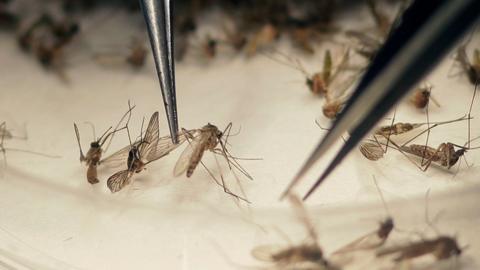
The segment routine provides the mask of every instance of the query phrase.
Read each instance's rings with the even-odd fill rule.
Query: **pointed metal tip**
[[[142,10],[147,27],[149,37],[155,63],[156,69],[160,84],[172,142],[178,143],[178,122],[176,102],[175,76],[174,57],[174,42],[172,29],[173,27],[173,2],[170,0],[140,0]]]

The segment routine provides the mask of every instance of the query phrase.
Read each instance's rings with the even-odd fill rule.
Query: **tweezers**
[[[170,133],[173,143],[178,143],[178,121],[176,101],[175,75],[174,56],[174,41],[172,29],[173,27],[173,2],[170,0],[140,0],[142,10],[147,27],[148,34],[153,54],[156,69],[159,80],[163,98],[164,105],[169,126]]]
[[[318,179],[302,199],[306,200],[343,160],[348,154],[388,111],[399,101],[438,63],[475,23],[480,15],[480,0],[463,0],[459,1],[443,0],[430,1],[415,0],[405,11],[392,26],[392,30],[370,65],[345,106],[327,133],[304,164],[281,196],[283,199],[300,181],[311,168],[345,132],[349,132],[350,136]]]

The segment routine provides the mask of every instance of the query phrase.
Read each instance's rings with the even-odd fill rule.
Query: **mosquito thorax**
[[[98,141],[95,141],[91,143],[90,146],[92,148],[100,148],[101,147]]]

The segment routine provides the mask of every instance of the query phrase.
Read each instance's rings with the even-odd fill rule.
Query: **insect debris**
[[[189,177],[193,174],[199,162],[212,178],[216,184],[223,188],[224,192],[232,196],[237,199],[249,202],[247,199],[232,192],[226,185],[222,174],[220,171],[220,182],[201,160],[206,151],[212,152],[220,170],[220,165],[215,155],[221,155],[225,160],[230,170],[236,178],[235,169],[251,180],[253,180],[252,176],[239,164],[238,160],[257,160],[236,157],[231,154],[227,147],[228,143],[228,139],[231,135],[232,123],[229,123],[222,133],[215,125],[209,123],[200,129],[187,130],[182,129],[188,143],[187,146],[179,158],[174,168],[174,176],[179,176],[186,172],[186,176]],[[239,181],[237,181],[243,194],[244,193]]]
[[[130,139],[130,135],[128,125],[126,126],[128,135],[130,141],[130,145],[120,150],[100,162],[105,163],[114,163],[119,160],[126,161],[127,165],[127,169],[119,171],[108,178],[107,182],[107,186],[112,193],[118,192],[131,182],[131,179],[134,173],[139,173],[146,168],[145,166],[154,161],[155,161],[168,154],[185,141],[185,136],[179,133],[178,144],[173,143],[170,136],[159,138],[159,127],[158,112],[154,112],[151,117],[147,128],[144,135],[140,134],[140,139],[132,144]]]
[[[338,268],[325,259],[324,256],[323,251],[318,242],[318,236],[314,227],[310,220],[301,200],[296,195],[289,194],[288,197],[290,202],[296,213],[298,218],[305,227],[308,234],[308,239],[303,243],[284,248],[274,245],[264,245],[255,247],[252,251],[252,256],[258,260],[273,263],[276,270],[277,269],[302,269],[325,270],[333,270]]]
[[[92,123],[92,126],[94,141],[90,143],[90,147],[85,156],[83,152],[80,141],[80,135],[76,123],[74,123],[74,128],[80,152],[80,162],[85,162],[87,169],[86,178],[87,176],[87,181],[91,184],[95,184],[99,182],[98,177],[97,170],[97,166],[100,165],[101,158],[104,151],[102,148],[109,138],[111,142],[115,133],[126,128],[130,119],[131,111],[136,106],[130,107],[129,110],[123,115],[121,119],[118,123],[114,130],[110,131],[113,127],[109,127],[99,138],[96,138],[95,133],[95,129]],[[120,129],[118,128],[128,114],[129,115],[126,125]],[[109,143],[105,150],[106,152],[110,143]]]

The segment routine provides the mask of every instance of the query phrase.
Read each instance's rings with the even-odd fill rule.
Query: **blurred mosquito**
[[[130,119],[131,111],[136,106],[130,107],[129,110],[123,115],[121,119],[118,123],[114,130],[110,131],[112,127],[108,128],[99,138],[96,138],[95,133],[95,129],[92,123],[92,126],[94,141],[90,143],[90,147],[88,151],[85,156],[82,150],[80,140],[80,135],[76,123],[74,123],[74,128],[80,152],[80,162],[84,162],[87,166],[87,179],[90,184],[95,184],[99,182],[97,175],[97,166],[102,162],[100,162],[103,151],[102,147],[110,137],[110,143],[111,142],[115,133],[126,128]],[[118,128],[123,121],[128,114],[128,119],[126,125],[120,129]],[[105,149],[105,153],[110,145],[109,143]]]
[[[471,36],[468,41],[458,47],[456,53],[455,57],[455,61],[459,64],[462,70],[467,76],[471,84],[477,84],[480,80],[480,50],[475,48],[473,55],[473,59],[471,62],[468,56],[466,50],[467,45],[471,40]]]
[[[427,191],[426,198],[425,218],[427,223],[435,232],[438,236],[432,239],[424,239],[407,244],[388,247],[381,249],[376,252],[376,257],[381,257],[393,255],[397,255],[393,259],[393,261],[398,263],[400,262],[409,261],[413,259],[422,257],[426,255],[432,255],[438,261],[460,256],[462,252],[466,247],[460,247],[458,244],[456,239],[450,236],[440,235],[438,230],[434,226],[432,222],[429,218],[428,209],[428,199],[429,191]]]
[[[286,60],[283,61],[267,55],[271,59],[279,63],[295,69],[301,72],[306,78],[306,84],[311,92],[318,95],[322,96],[326,95],[332,82],[333,82],[340,72],[347,68],[349,50],[346,50],[336,65],[333,63],[333,59],[330,50],[326,50],[324,55],[323,64],[322,70],[313,74],[308,73],[301,63],[298,59],[293,59],[287,55],[277,52],[281,56]]]
[[[189,177],[193,174],[199,162],[212,178],[216,184],[223,188],[224,192],[238,199],[249,202],[247,199],[232,192],[226,185],[222,174],[220,171],[220,182],[201,160],[205,151],[209,151],[213,153],[217,164],[220,170],[220,165],[215,155],[219,155],[223,157],[227,163],[230,170],[236,176],[235,172],[233,170],[235,169],[251,180],[253,180],[252,176],[239,164],[238,160],[257,160],[255,159],[239,158],[231,155],[227,147],[228,143],[228,139],[231,134],[232,123],[229,123],[222,133],[215,125],[209,123],[200,129],[188,130],[183,129],[183,134],[185,134],[188,145],[182,153],[177,162],[174,169],[174,176],[179,176],[186,172],[186,176]],[[243,193],[244,193],[239,181],[238,183]]]
[[[337,115],[341,112],[344,106],[350,95],[350,94],[347,90],[356,82],[360,75],[361,71],[352,75],[338,83],[331,84],[329,88],[325,95],[325,101],[322,107],[322,111],[324,116],[330,119],[335,119]]]
[[[410,98],[410,102],[418,109],[422,109],[426,108],[429,103],[430,99],[437,107],[440,107],[440,105],[432,95],[431,92],[432,86],[428,85],[424,85],[416,88]]]
[[[120,51],[116,51],[104,53],[98,53],[94,55],[95,60],[99,63],[103,65],[117,65],[126,64],[130,65],[134,69],[139,69],[143,67],[145,63],[148,52],[147,48],[144,41],[135,37],[131,42],[131,43],[126,50]]]
[[[251,38],[246,46],[247,56],[252,56],[256,54],[260,49],[265,49],[263,48],[267,47],[273,43],[280,35],[279,29],[273,25],[269,23],[267,23],[256,32],[254,36]]]
[[[362,236],[350,243],[334,252],[333,254],[341,254],[363,250],[371,250],[376,249],[383,246],[390,234],[394,228],[394,222],[390,214],[384,221],[380,222],[378,229],[375,230]],[[376,180],[374,176],[373,177],[374,182],[383,204],[386,211],[389,212],[385,200]]]
[[[307,240],[303,243],[297,245],[293,245],[289,247],[283,247],[276,245],[263,245],[255,247],[252,251],[252,256],[260,261],[269,262],[273,264],[274,269],[302,269],[325,270],[329,270],[338,269],[338,268],[330,264],[324,257],[323,251],[318,242],[318,236],[314,226],[311,222],[301,200],[296,195],[289,194],[289,200],[296,213],[297,217],[304,226],[308,234]]]
[[[144,135],[140,134],[140,139],[132,144],[130,137],[130,133],[128,129],[128,125],[126,126],[129,139],[130,145],[122,149],[103,160],[100,162],[110,163],[122,159],[127,161],[127,169],[118,172],[109,177],[106,184],[112,193],[118,192],[131,182],[131,179],[134,173],[139,173],[144,170],[146,165],[163,157],[178,147],[182,143],[185,141],[184,136],[179,133],[179,144],[173,144],[170,137],[170,136],[159,138],[159,127],[158,112],[154,112],[151,117],[147,128]],[[143,129],[143,122],[142,124],[142,131]]]

